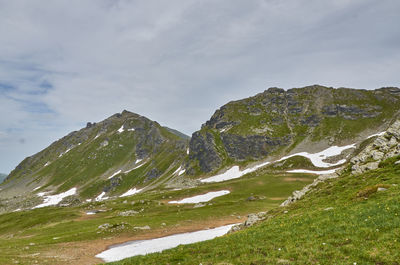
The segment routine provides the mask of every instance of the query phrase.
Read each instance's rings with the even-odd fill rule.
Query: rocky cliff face
[[[52,144],[42,151],[24,160],[11,172],[6,181],[2,184],[0,196],[7,197],[41,191],[56,192],[63,192],[76,186],[82,198],[93,198],[105,191],[105,196],[121,194],[134,186],[143,187],[152,184],[159,178],[172,172],[182,164],[186,156],[186,151],[188,147],[188,141],[179,132],[162,127],[157,123],[137,114],[125,111],[112,116],[98,123],[87,123],[86,127],[78,131],[73,132]]]
[[[228,103],[215,112],[213,116],[202,127],[200,131],[194,133],[190,142],[190,155],[187,167],[188,172],[193,175],[214,172],[231,164],[264,159],[279,154],[284,154],[296,148],[300,150],[310,147],[316,143],[327,146],[335,144],[340,145],[362,137],[363,132],[375,132],[388,125],[400,110],[400,88],[383,88],[375,90],[359,90],[342,88],[336,89],[316,85],[307,87],[290,89],[286,91],[278,88],[271,88],[253,97]]]

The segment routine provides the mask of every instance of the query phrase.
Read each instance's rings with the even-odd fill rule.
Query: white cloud
[[[15,148],[13,141],[0,148],[0,152],[16,150],[13,159],[2,159],[0,169],[9,170],[25,156],[39,150],[50,142],[89,121],[97,121],[126,108],[189,134],[200,127],[218,107],[229,101],[253,95],[271,86],[287,88],[319,83],[331,86],[342,86],[371,89],[387,85],[399,85],[400,52],[398,27],[400,2],[396,0],[379,1],[365,0],[340,0],[334,1],[298,0],[280,1],[276,0],[174,1],[113,1],[107,0],[71,1],[63,0],[40,3],[29,1],[0,1],[0,110],[8,114],[0,117],[0,130],[19,129],[14,137],[28,139],[23,148]],[[1,84],[11,84],[15,89],[5,91]]]

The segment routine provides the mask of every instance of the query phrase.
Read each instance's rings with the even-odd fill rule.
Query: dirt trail
[[[123,235],[108,237],[91,241],[62,243],[52,246],[52,249],[42,254],[40,258],[55,260],[61,264],[76,265],[92,265],[104,262],[101,259],[95,258],[95,255],[107,249],[112,245],[124,243],[128,241],[152,239],[180,233],[191,232],[205,229],[212,228],[245,221],[246,217],[239,219],[236,216],[224,219],[205,222],[196,222],[189,224],[185,224],[181,226],[171,227],[167,227],[163,229],[154,229],[142,234],[133,236]]]

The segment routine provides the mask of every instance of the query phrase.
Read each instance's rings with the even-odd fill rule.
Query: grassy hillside
[[[195,188],[179,190],[163,190],[157,189],[150,192],[109,201],[87,203],[79,206],[71,207],[49,207],[33,210],[8,213],[0,215],[0,264],[12,264],[16,261],[25,264],[78,264],[95,264],[102,261],[94,259],[95,255],[102,251],[106,246],[131,239],[141,239],[151,236],[158,236],[189,231],[194,231],[224,224],[237,223],[244,220],[245,216],[250,213],[262,211],[276,207],[295,190],[300,189],[306,184],[312,182],[315,176],[307,175],[300,176],[283,172],[271,174],[263,169],[240,178],[220,183],[206,184]],[[230,194],[216,198],[200,207],[196,207],[192,204],[181,205],[167,204],[171,200],[175,200],[212,191],[223,190],[230,190]],[[133,227],[141,227],[149,225],[151,230],[140,230]],[[87,215],[86,212],[95,210],[101,211],[94,215]],[[136,211],[129,216],[121,216],[128,211]],[[105,224],[111,225],[106,230],[98,227]]]
[[[380,168],[356,177],[347,172],[337,179],[330,180],[317,186],[316,190],[308,194],[301,200],[287,207],[278,207],[269,212],[269,218],[256,226],[206,242],[183,246],[157,254],[136,257],[112,264],[119,265],[144,264],[319,264],[399,264],[400,256],[400,186],[400,164],[394,162],[400,160],[400,156],[386,160],[380,164]],[[383,188],[380,192],[377,188]]]
[[[171,177],[172,173],[182,164],[185,158],[188,140],[180,136],[176,131],[172,132],[155,122],[136,114],[125,111],[120,114],[116,114],[101,122],[92,124],[88,123],[87,127],[72,133],[57,141],[39,153],[27,158],[11,172],[7,181],[2,184],[0,196],[11,198],[22,194],[27,195],[33,191],[38,192],[47,191],[54,194],[66,191],[74,187],[78,188],[79,200],[96,198],[101,192],[106,192],[106,196],[114,196],[119,195],[134,187],[141,188],[153,185],[161,179]]]

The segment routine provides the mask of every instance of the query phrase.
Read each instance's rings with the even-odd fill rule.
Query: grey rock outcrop
[[[254,225],[259,222],[264,220],[268,217],[267,212],[260,212],[258,213],[253,213],[248,215],[246,221],[240,224],[234,226],[230,229],[229,233],[235,232],[243,229]]]
[[[392,124],[384,134],[379,136],[361,152],[350,160],[352,167],[352,174],[358,175],[370,170],[378,169],[380,162],[388,158],[400,155],[400,120],[397,120]]]
[[[329,179],[333,179],[339,177],[339,174],[335,173],[331,174],[329,174],[321,175],[314,180],[313,183],[307,185],[302,189],[298,191],[294,191],[292,195],[279,206],[283,207],[289,205],[298,200],[302,198],[305,194],[309,192],[316,186],[320,183],[321,183]]]

